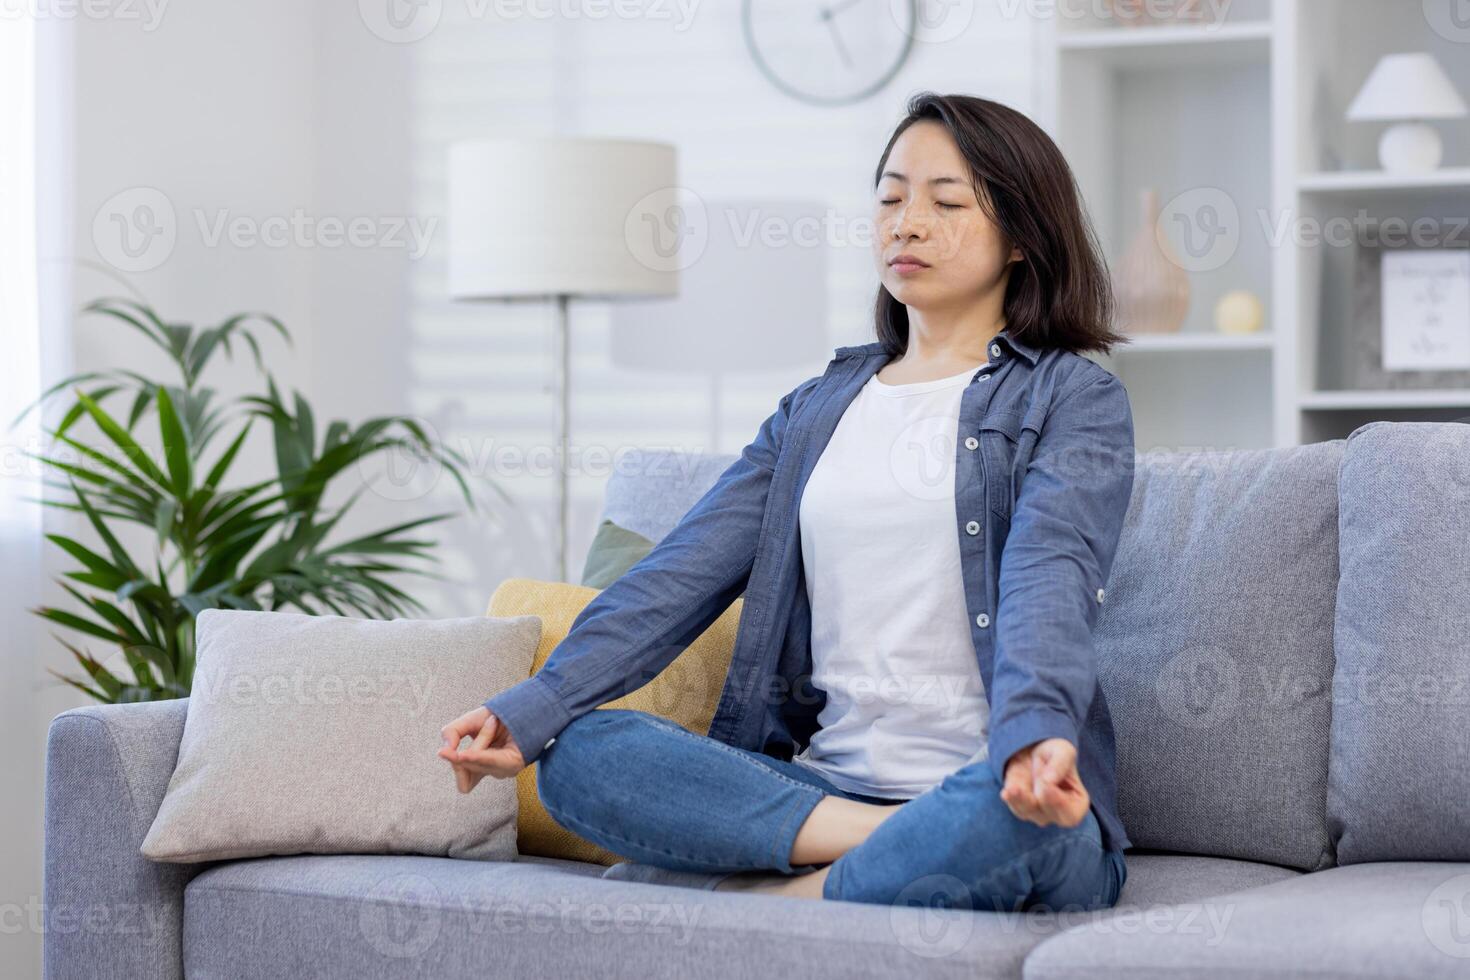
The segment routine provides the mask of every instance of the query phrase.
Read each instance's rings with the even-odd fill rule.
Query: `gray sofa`
[[[1288,449],[1140,456],[1132,502],[1097,633],[1097,654],[1118,737],[1121,814],[1135,844],[1120,905],[1104,912],[1002,914],[741,895],[603,879],[600,866],[532,856],[491,864],[412,856],[286,856],[191,866],[151,864],[138,853],[174,766],[186,702],[74,709],[52,723],[47,768],[45,959],[48,977],[720,977],[847,976],[965,977],[1470,977],[1470,619],[1466,600],[1470,577],[1470,425],[1378,422],[1339,440]],[[620,469],[609,485],[605,516],[658,539],[733,458],[649,452]]]

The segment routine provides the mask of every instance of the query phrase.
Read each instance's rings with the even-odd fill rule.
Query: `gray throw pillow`
[[[1328,813],[1340,863],[1423,860],[1470,862],[1470,616],[1466,613],[1470,571],[1470,427],[1459,423],[1371,422],[1350,433],[1342,467],[1340,535],[1341,569],[1334,633],[1336,654]]]
[[[1094,636],[1101,681],[1116,733],[1120,816],[1135,847],[1269,862],[1304,869],[1320,869],[1333,863],[1326,821],[1327,742],[1331,723],[1332,625],[1337,582],[1337,488],[1342,439],[1297,448],[1140,455],[1133,492]]]
[[[529,675],[542,628],[539,616],[371,620],[337,616],[210,609],[196,618],[197,663],[177,763],[161,806],[140,850],[145,857],[158,861],[195,862],[295,853],[412,853],[486,860],[514,860],[517,856],[517,781],[486,777],[471,794],[459,794],[450,765],[437,756],[441,726]]]

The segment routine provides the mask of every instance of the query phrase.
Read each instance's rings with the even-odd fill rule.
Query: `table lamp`
[[[1436,59],[1429,53],[1386,54],[1379,62],[1349,107],[1347,118],[1352,121],[1389,121],[1395,123],[1385,130],[1379,144],[1380,165],[1387,171],[1398,173],[1425,173],[1439,168],[1443,153],[1441,137],[1436,129],[1425,120],[1464,118],[1468,107]]]
[[[465,301],[555,301],[555,427],[558,441],[556,570],[560,581],[567,581],[568,477],[567,463],[570,395],[569,303],[572,298],[599,300],[677,295],[679,282],[677,256],[668,241],[680,235],[675,150],[670,144],[645,141],[565,137],[471,139],[450,145],[448,167],[448,281],[451,297]]]

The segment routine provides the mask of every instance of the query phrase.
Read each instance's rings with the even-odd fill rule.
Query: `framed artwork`
[[[1470,248],[1390,248],[1360,242],[1356,247],[1353,277],[1352,321],[1345,340],[1343,385],[1350,389],[1470,388]]]

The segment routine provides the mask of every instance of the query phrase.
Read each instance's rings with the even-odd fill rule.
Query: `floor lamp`
[[[451,144],[448,163],[449,293],[455,299],[477,301],[555,301],[555,426],[557,438],[557,512],[556,571],[559,581],[567,581],[567,536],[569,520],[568,454],[570,387],[569,305],[573,298],[601,301],[677,295],[680,237],[685,233],[678,201],[675,148],[658,142],[564,137],[475,139]]]

